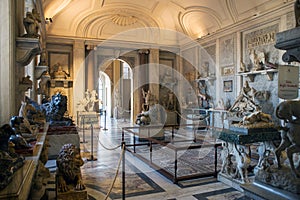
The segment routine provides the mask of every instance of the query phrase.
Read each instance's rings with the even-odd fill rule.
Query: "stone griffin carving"
[[[56,160],[57,168],[57,185],[58,191],[63,192],[70,190],[71,189],[67,186],[69,185],[73,185],[75,186],[75,190],[83,190],[85,189],[85,185],[83,183],[80,168],[84,163],[84,162],[81,157],[79,148],[72,144],[65,144],[60,151],[60,152]]]
[[[287,155],[290,165],[292,171],[295,176],[299,178],[300,177],[300,173],[299,169],[296,169],[295,166],[293,158],[293,154],[298,153],[300,152],[300,102],[299,100],[295,101],[289,100],[290,101],[285,101],[280,103],[276,108],[276,114],[277,118],[284,120],[287,124],[287,126],[283,128],[281,143],[277,149],[276,148],[275,153],[278,165],[278,168],[281,168],[280,156],[282,151],[286,149]]]

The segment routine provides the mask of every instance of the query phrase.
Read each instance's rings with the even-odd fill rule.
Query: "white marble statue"
[[[98,98],[98,96],[96,90],[89,91],[91,90],[87,89],[85,93],[85,97],[77,103],[77,111],[84,112],[93,112],[97,110],[97,106],[100,101]]]

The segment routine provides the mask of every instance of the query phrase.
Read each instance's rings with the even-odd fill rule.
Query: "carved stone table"
[[[275,150],[270,148],[272,141],[281,141],[280,132],[274,129],[269,129],[256,129],[252,131],[247,132],[235,131],[227,129],[222,129],[219,135],[219,139],[223,141],[223,148],[221,157],[222,161],[222,168],[218,176],[218,180],[233,187],[239,191],[243,191],[240,184],[249,184],[250,182],[248,178],[247,169],[249,167],[251,159],[251,155],[250,146],[254,144],[259,144],[259,148],[264,149],[260,156],[262,158],[258,159],[261,160],[266,151]]]

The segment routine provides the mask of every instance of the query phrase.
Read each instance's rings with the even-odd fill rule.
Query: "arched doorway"
[[[111,116],[111,110],[112,106],[111,101],[111,81],[108,75],[105,73],[101,71],[99,72],[98,85],[98,89],[99,99],[101,100],[100,107],[100,111],[102,114],[105,110],[107,116]]]
[[[123,60],[115,59],[105,68],[105,71],[99,71],[99,84],[98,89],[99,97],[103,102],[101,110],[106,110],[108,116],[112,117],[116,119],[122,119],[127,120],[131,119],[132,113],[133,103],[132,99],[134,98],[132,93],[133,89],[133,81],[132,70],[129,64]]]

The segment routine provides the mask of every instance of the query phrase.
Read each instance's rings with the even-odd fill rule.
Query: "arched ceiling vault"
[[[104,40],[123,32],[128,32],[133,33],[133,29],[153,27],[163,30],[164,29],[171,30],[185,34],[193,39],[200,37],[227,27],[233,24],[249,19],[255,15],[259,14],[263,14],[279,8],[285,4],[293,4],[294,0],[197,0],[128,0],[44,0],[43,3],[45,18],[52,18],[53,22],[47,24],[47,34],[51,36],[61,36],[86,38],[91,39]],[[134,41],[135,37],[134,34],[128,36],[125,40]]]

